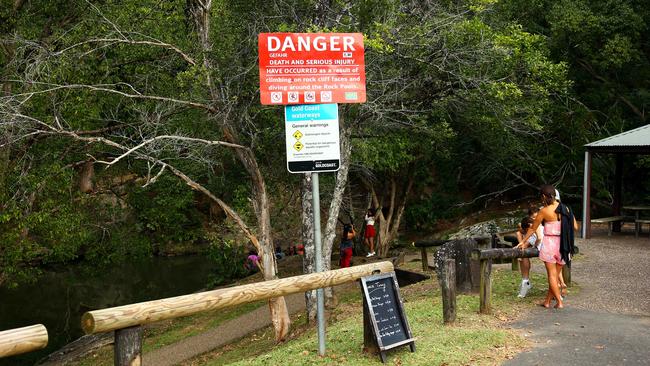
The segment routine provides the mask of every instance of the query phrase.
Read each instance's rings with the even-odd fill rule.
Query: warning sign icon
[[[297,130],[293,133],[293,137],[298,140],[300,140],[300,138],[304,135],[298,130]]]
[[[299,141],[297,141],[293,146],[296,151],[299,151],[303,149],[304,145]]]

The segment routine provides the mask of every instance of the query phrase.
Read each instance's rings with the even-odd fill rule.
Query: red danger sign
[[[266,105],[314,104],[321,103],[362,103],[366,101],[364,51],[362,33],[262,33],[258,37],[261,102]]]

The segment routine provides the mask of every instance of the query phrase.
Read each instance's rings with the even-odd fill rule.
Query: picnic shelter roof
[[[586,146],[587,150],[595,152],[616,153],[650,154],[650,124],[609,137],[584,145]]]

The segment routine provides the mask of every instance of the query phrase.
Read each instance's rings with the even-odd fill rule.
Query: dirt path
[[[550,310],[539,307],[533,310],[523,319],[513,324],[513,328],[522,330],[522,334],[533,341],[533,348],[509,361],[504,365],[545,365],[549,364],[578,366],[587,365],[650,365],[650,285],[650,241],[646,235],[641,239],[627,233],[607,237],[601,230],[591,240],[577,240],[583,257],[573,263],[572,275],[573,281],[579,284],[581,289],[577,294],[569,294],[566,300],[566,310]]]

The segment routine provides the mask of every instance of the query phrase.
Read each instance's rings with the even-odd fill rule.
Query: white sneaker
[[[518,297],[519,298],[525,298],[528,292],[532,289],[532,283],[531,285],[530,281],[522,281],[519,292]]]
[[[369,252],[366,256],[367,257],[371,257],[375,255],[375,254],[374,250],[373,252]]]

